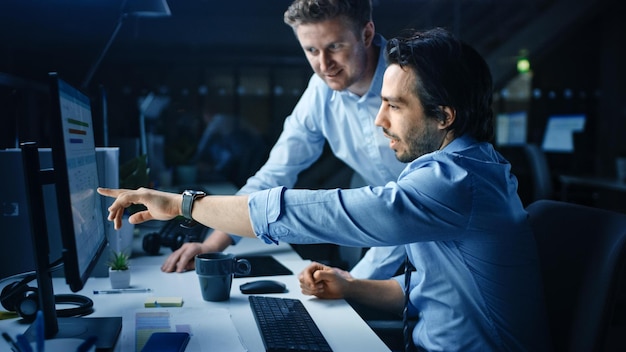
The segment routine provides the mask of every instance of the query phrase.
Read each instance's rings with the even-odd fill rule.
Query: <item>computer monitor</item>
[[[496,122],[496,145],[500,146],[525,144],[527,141],[527,113],[524,111],[501,113],[497,115]]]
[[[0,218],[0,257],[11,265],[0,265],[0,280],[9,280],[18,279],[34,273],[35,268],[31,235],[30,220],[27,191],[25,181],[25,174],[22,165],[22,154],[19,148],[0,149],[0,170],[11,170],[12,177],[7,177],[0,185],[0,206],[2,210]],[[54,185],[43,185],[44,202],[46,211],[46,220],[49,243],[49,258],[51,262],[61,261],[62,253],[56,201],[56,193]],[[40,168],[52,168],[51,148],[39,148]],[[55,270],[55,276],[63,270]]]
[[[54,183],[56,190],[57,208],[61,233],[65,279],[73,292],[81,291],[107,245],[102,206],[102,198],[96,192],[99,182],[90,98],[57,76],[56,72],[50,73],[51,112],[50,117],[53,170],[40,170],[37,147],[26,143],[22,145],[24,167],[30,201],[31,228],[35,250],[39,299],[44,316],[46,338],[72,337],[87,338],[91,336],[97,336],[97,348],[106,349],[113,347],[121,330],[121,317],[87,318],[82,317],[56,318],[55,299],[52,287],[52,279],[48,272],[48,242],[46,226],[38,222],[40,218],[45,218],[41,189],[45,183]],[[36,330],[32,325],[26,333],[31,339]]]
[[[582,114],[569,114],[567,115],[553,115],[548,117],[542,145],[542,149],[546,152],[557,153],[564,153],[569,154],[574,153],[574,133],[584,131],[586,119],[586,115]]]
[[[51,113],[53,130],[51,137],[53,162],[56,181],[55,182],[63,248],[63,260],[66,281],[73,292],[80,291],[89,277],[107,243],[102,206],[102,199],[95,190],[100,184],[99,180],[90,99],[85,95],[61,79],[54,72],[51,76]]]

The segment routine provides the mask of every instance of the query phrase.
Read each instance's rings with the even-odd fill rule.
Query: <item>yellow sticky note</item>
[[[15,312],[12,312],[0,311],[0,320],[1,320],[17,318],[20,316]]]
[[[183,297],[147,297],[144,303],[145,308],[158,307],[181,307],[183,304]]]

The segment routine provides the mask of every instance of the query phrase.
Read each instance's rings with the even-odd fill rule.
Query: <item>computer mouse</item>
[[[240,285],[240,289],[242,293],[247,294],[253,294],[276,293],[282,293],[287,292],[286,285],[281,282],[273,280],[258,280],[256,281],[248,282]]]

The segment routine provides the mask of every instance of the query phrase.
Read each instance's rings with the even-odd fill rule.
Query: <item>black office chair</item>
[[[500,146],[496,149],[511,163],[511,172],[518,178],[518,193],[525,207],[534,201],[542,199],[553,199],[553,187],[550,169],[544,152],[536,144],[525,144],[521,145]]]
[[[537,244],[543,278],[549,324],[555,351],[602,351],[613,350],[606,342],[613,322],[622,309],[619,305],[621,279],[626,256],[626,215],[595,208],[552,200],[538,200],[527,207]]]

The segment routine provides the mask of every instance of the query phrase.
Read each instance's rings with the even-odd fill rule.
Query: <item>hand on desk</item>
[[[358,302],[380,310],[395,313],[401,313],[404,306],[404,294],[403,287],[395,279],[379,280],[366,280],[354,278],[347,272],[342,270],[324,265],[319,263],[313,262],[299,274],[299,280],[302,293],[306,295],[313,295],[321,299],[352,299]]]
[[[209,250],[204,251],[202,243],[194,242],[189,242],[183,244],[180,248],[170,254],[161,267],[162,272],[183,272],[193,270],[195,269],[195,256],[205,252],[209,252]]]
[[[185,243],[177,250],[170,255],[163,264],[161,268],[162,272],[182,272],[196,269],[195,268],[195,256],[202,253],[213,252],[220,252],[225,250],[232,242],[232,238],[226,233],[215,229],[202,243],[193,242]]]
[[[299,276],[300,286],[303,294],[308,295],[313,295],[319,298],[326,299],[335,299],[344,298],[349,282],[352,278],[349,273],[340,269],[331,267],[316,262],[315,261],[301,272]]]

